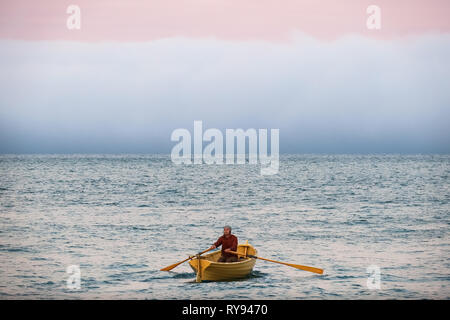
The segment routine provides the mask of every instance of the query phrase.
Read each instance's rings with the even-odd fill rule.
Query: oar
[[[250,257],[250,258],[259,259],[284,265],[292,267],[306,271],[312,272],[314,273],[323,274],[323,270],[318,268],[300,265],[287,263],[273,260],[268,259],[251,255],[244,255],[237,252],[231,251],[228,252],[234,254],[241,256]]]
[[[169,271],[181,264],[189,260],[193,259],[196,255],[189,257],[186,259],[177,263],[170,265],[164,268],[160,269],[160,271]],[[203,251],[198,254],[199,255],[200,255],[209,251],[213,249],[214,248],[210,248],[208,249]]]

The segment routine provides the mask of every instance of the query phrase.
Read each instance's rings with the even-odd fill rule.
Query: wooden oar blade
[[[187,261],[188,260],[189,260],[189,258],[180,262],[170,265],[164,268],[160,269],[160,271],[169,271],[173,269],[179,265]]]
[[[178,265],[173,265],[160,269],[160,271],[169,271],[176,267]]]
[[[159,270],[162,271],[169,271],[173,269],[174,268],[180,264],[178,263],[176,264],[174,264],[161,269]]]
[[[323,270],[319,268],[317,268],[306,266],[288,263],[283,262],[269,259],[255,256],[253,255],[244,255],[234,251],[231,251],[229,252],[240,256],[245,256],[256,259],[259,259],[284,265],[290,266],[298,269],[315,273],[319,274],[323,274]]]
[[[323,274],[323,270],[319,268],[316,268],[307,266],[292,264],[286,264],[291,266],[293,266],[292,267],[306,271],[307,271],[319,274]]]
[[[177,263],[171,265],[164,268],[160,269],[160,271],[169,271],[181,264],[195,257],[196,256],[190,256],[190,257],[184,260]],[[209,248],[199,253],[198,255],[200,255],[209,251],[213,249],[214,248]]]

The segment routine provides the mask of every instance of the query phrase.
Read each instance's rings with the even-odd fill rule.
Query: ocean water
[[[285,155],[281,157],[279,175],[261,176],[257,165],[173,165],[168,155],[0,155],[0,299],[51,299],[221,299],[450,299],[450,218],[449,155]],[[194,283],[195,276],[186,262],[169,273],[158,270],[209,247],[220,235],[224,224],[230,224],[241,242],[247,240],[257,248],[261,257],[322,268],[325,275],[319,275],[264,261],[258,261],[250,277],[239,281]],[[70,264],[79,266],[81,283],[80,290],[67,288],[67,268]],[[367,284],[374,275],[366,270],[370,265],[379,268],[379,289],[370,289]]]

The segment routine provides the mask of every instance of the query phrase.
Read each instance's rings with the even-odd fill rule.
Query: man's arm
[[[233,242],[231,249],[233,251],[237,251],[238,241],[237,237],[234,237]]]
[[[221,244],[222,246],[222,237],[220,237],[210,248],[210,249],[214,249],[220,246]]]

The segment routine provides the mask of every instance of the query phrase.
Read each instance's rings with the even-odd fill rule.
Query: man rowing
[[[222,236],[209,248],[214,249],[222,245],[221,252],[221,256],[218,260],[218,262],[237,262],[238,260],[237,256],[229,252],[232,251],[237,251],[238,241],[237,237],[231,234],[231,227],[227,225],[224,228],[224,232]]]

